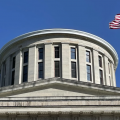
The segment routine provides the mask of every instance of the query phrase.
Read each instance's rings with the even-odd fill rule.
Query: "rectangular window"
[[[55,58],[59,58],[59,47],[56,47],[54,48],[55,52]]]
[[[90,60],[90,51],[86,51],[86,62],[90,62],[88,63],[92,62]]]
[[[103,71],[101,70],[99,70],[100,82],[100,84],[104,85],[103,84]]]
[[[24,53],[24,63],[28,63],[28,51],[27,51],[25,52]]]
[[[12,64],[12,69],[15,68],[15,57],[13,57]]]
[[[71,76],[72,78],[76,78],[76,62],[71,62],[71,74],[72,72]]]
[[[100,56],[98,56],[99,62],[99,67],[102,67],[102,57]]]
[[[43,59],[43,48],[39,48],[39,59]]]
[[[27,65],[23,67],[23,82],[27,82],[28,76],[28,65]]]
[[[39,62],[38,65],[38,78],[43,78],[43,62]]]
[[[86,66],[87,72],[87,80],[90,81],[91,81],[91,66],[89,65]]]
[[[76,49],[75,48],[71,48],[71,59],[76,59]]]
[[[55,66],[55,77],[60,77],[59,65],[59,61],[56,61],[54,62]]]
[[[15,71],[12,71],[12,76],[11,85],[14,85],[15,73]]]

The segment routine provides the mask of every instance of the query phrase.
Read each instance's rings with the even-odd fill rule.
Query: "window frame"
[[[56,77],[60,77],[60,61],[54,61],[54,76]],[[57,69],[56,67],[56,63],[58,63],[59,67]],[[58,76],[56,76],[56,68],[58,71]]]
[[[103,85],[103,70],[99,69],[99,72],[100,84]]]
[[[76,51],[76,47],[71,47],[71,59],[76,60]],[[72,58],[72,53],[74,53],[74,58]],[[73,50],[74,48],[75,52],[72,52],[72,48]]]
[[[54,46],[54,53],[54,58],[60,58],[60,47],[58,46]],[[58,57],[56,57],[56,51],[58,53]],[[58,48],[58,50],[55,49],[56,48]]]
[[[44,56],[44,49],[45,48],[41,47],[39,48],[38,49],[38,60],[43,60]],[[41,54],[42,52],[42,58],[40,58],[40,54],[41,56],[40,52]],[[40,50],[41,48],[42,50],[42,51],[41,53]]]
[[[43,62],[39,62],[38,61],[38,79],[43,79],[44,77],[44,67],[43,64],[44,66]],[[42,63],[42,70],[39,69],[40,68],[39,65]],[[42,71],[42,77],[40,77],[40,71]]]
[[[11,85],[14,85],[15,77],[15,70],[12,71],[11,80]],[[13,73],[14,73],[14,74],[13,75]]]
[[[72,61],[71,62],[71,78],[77,78],[77,74],[76,70],[77,66],[76,68],[76,62]],[[72,63],[75,63],[75,69],[72,68]],[[73,70],[75,72],[75,76],[73,76]]]
[[[23,62],[23,64],[27,64],[29,60],[29,51],[26,51],[22,54],[24,54]],[[27,60],[26,61],[26,57],[27,55]],[[26,52],[27,54],[26,56],[25,54]]]
[[[23,80],[22,81],[24,82],[28,82],[28,69],[28,65],[24,65],[23,68]],[[27,73],[24,73],[24,68],[27,67]],[[26,75],[27,77],[26,81],[24,79],[24,75]]]
[[[91,63],[91,51],[90,50],[86,50],[86,62],[89,63]],[[87,61],[87,57],[88,56],[88,59],[89,57],[89,62]],[[87,54],[87,52],[90,54],[88,55]]]
[[[87,64],[86,65],[87,77],[87,81],[92,81],[92,74],[91,69],[91,65]],[[90,68],[90,73],[88,73],[88,71],[87,67],[88,69],[88,65]],[[90,80],[88,80],[88,74],[90,75]]]
[[[101,67],[103,67],[102,60],[102,56],[98,55],[98,57],[99,67],[103,68]]]

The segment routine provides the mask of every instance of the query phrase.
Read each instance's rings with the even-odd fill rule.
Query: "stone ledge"
[[[10,116],[13,115],[17,116],[21,115],[25,115],[29,116],[32,115],[39,116],[48,115],[46,116],[57,115],[59,116],[64,115],[71,115],[69,116],[76,115],[80,115],[78,116],[87,115],[102,115],[100,116],[109,115],[119,115],[120,113],[120,111],[118,110],[114,111],[110,110],[106,111],[99,110],[93,111],[95,110],[88,110],[84,111],[86,110],[78,111],[60,111],[62,110],[58,111],[59,110],[55,111],[10,111],[6,112],[0,111],[0,115]]]
[[[100,92],[107,93],[104,95],[120,95],[120,88],[109,86],[97,84],[85,82],[72,80],[68,79],[56,78],[50,78],[48,79],[44,79],[36,81],[28,82],[17,85],[9,86],[0,88],[0,97],[2,97],[10,95],[18,94],[23,93],[27,91],[28,92],[33,90],[37,90],[39,88],[44,86],[48,86],[53,84],[57,84],[56,85],[58,84],[61,85],[70,86],[78,88],[86,89],[95,91]]]

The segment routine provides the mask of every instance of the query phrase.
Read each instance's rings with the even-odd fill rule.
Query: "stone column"
[[[29,51],[29,60],[28,67],[29,65],[28,70],[28,82],[35,81],[36,79],[36,46],[34,45],[32,46],[30,46]]]
[[[93,73],[94,83],[96,84],[100,84],[100,80],[99,71],[99,66],[98,55],[98,51],[94,50],[93,51]],[[103,79],[103,81],[104,81],[104,80]]]
[[[78,56],[79,54],[78,58],[79,62],[79,67],[78,65],[79,69],[79,73],[77,74],[79,74],[79,78],[80,80],[78,81],[82,81],[87,82],[86,75],[87,77],[86,70],[86,50],[84,46],[78,45]]]
[[[67,79],[71,78],[70,72],[70,68],[71,62],[70,64],[70,59],[71,55],[70,57],[70,51],[69,44],[67,43],[62,43],[62,78],[67,78]]]
[[[116,83],[115,70],[113,62],[111,65],[112,70],[111,68],[112,78],[112,84],[113,82],[112,86],[116,87]]]
[[[20,84],[21,82],[22,68],[22,50],[20,49],[21,50],[17,52],[16,55],[15,69],[15,79],[14,84],[17,85],[15,84]]]
[[[49,78],[53,78],[54,76],[54,60],[53,62],[54,54],[54,50],[52,44],[53,43],[46,43],[45,46],[45,64],[44,69],[45,67],[44,76],[45,79]]]
[[[10,56],[9,56],[6,61],[6,77],[5,86],[8,86],[9,85],[11,80],[10,73],[11,73],[10,66]]]
[[[108,59],[105,55],[104,58],[104,64],[105,70],[104,71],[105,77],[106,85],[110,86],[109,76],[108,63]]]

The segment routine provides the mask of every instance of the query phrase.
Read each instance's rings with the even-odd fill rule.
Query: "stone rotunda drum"
[[[107,42],[101,38],[86,32],[69,29],[47,29],[45,30],[39,30],[24,34],[12,40],[5,45],[0,51],[0,85],[1,87],[13,85],[17,85],[23,83],[47,79],[50,78],[54,78],[69,79],[75,81],[79,81],[110,86],[116,87],[115,73],[118,63],[118,56],[114,48]]]

